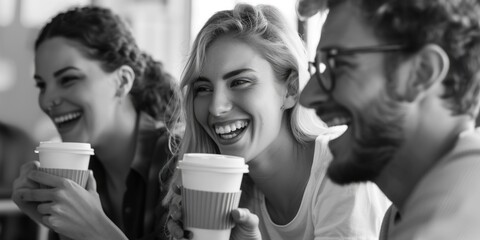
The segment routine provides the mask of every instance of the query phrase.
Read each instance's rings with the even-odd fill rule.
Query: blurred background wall
[[[298,29],[298,23],[295,12],[295,0],[245,0],[241,1],[233,0],[0,0],[0,122],[4,122],[22,129],[29,133],[35,141],[49,140],[58,138],[53,125],[47,117],[40,111],[37,101],[38,92],[34,86],[33,75],[33,43],[41,26],[57,13],[73,6],[91,4],[109,7],[124,17],[131,26],[140,47],[151,54],[158,60],[162,61],[169,72],[179,79],[191,44],[196,34],[208,18],[216,11],[230,9],[238,2],[247,2],[253,4],[269,4],[277,6],[284,14],[293,27]],[[310,38],[320,36],[309,36],[310,46],[313,49],[317,41]]]

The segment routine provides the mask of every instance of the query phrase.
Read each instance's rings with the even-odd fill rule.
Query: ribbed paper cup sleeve
[[[89,170],[79,170],[65,169],[45,168],[39,168],[39,171],[45,172],[53,175],[69,179],[74,181],[78,184],[85,188],[89,175]]]
[[[65,178],[72,180],[78,184],[85,188],[88,180],[89,174],[89,170],[78,170],[66,169],[46,168],[39,168],[39,171],[45,172],[53,175]],[[62,235],[60,235],[60,240],[74,240],[70,238]],[[47,186],[42,186],[45,187]]]
[[[184,208],[184,226],[196,228],[218,230],[229,229],[234,227],[234,223],[230,216],[231,210],[238,208],[241,194],[241,191],[235,192],[215,192],[199,191],[186,188],[182,188],[182,204]]]

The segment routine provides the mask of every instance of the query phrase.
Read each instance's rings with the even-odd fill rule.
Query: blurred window
[[[18,1],[22,3],[21,8],[21,21],[24,26],[29,27],[39,27],[45,24],[51,17],[55,15],[59,12],[64,10],[70,7],[84,5],[89,4],[93,1],[91,0],[32,0],[25,0],[21,1]],[[6,0],[0,0],[1,2]],[[13,0],[11,1],[17,1]]]
[[[10,25],[13,21],[15,14],[15,3],[18,1],[16,0],[0,0],[0,26],[6,26]]]
[[[306,27],[305,32],[306,37],[305,38],[306,46],[308,54],[309,60],[313,61],[314,58],[316,53],[316,48],[320,39],[321,33],[321,29],[326,19],[327,13],[327,12],[321,13],[323,14],[318,13],[315,15],[306,20],[306,22],[304,23]]]
[[[12,62],[7,60],[8,59],[2,59],[0,56],[0,93],[3,92],[7,91],[12,88],[13,84],[14,84],[15,74],[15,66]]]

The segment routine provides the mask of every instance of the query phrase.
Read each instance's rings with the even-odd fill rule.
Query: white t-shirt
[[[260,229],[263,240],[328,240],[334,239],[351,240],[377,240],[379,235],[382,220],[385,212],[391,203],[373,183],[352,184],[347,186],[339,186],[326,177],[326,170],[332,156],[328,148],[329,137],[324,135],[316,139],[315,153],[310,176],[304,193],[300,207],[294,219],[286,225],[277,225],[271,219],[266,208],[264,195],[258,189],[254,188],[253,193],[253,200],[248,208],[260,218]]]

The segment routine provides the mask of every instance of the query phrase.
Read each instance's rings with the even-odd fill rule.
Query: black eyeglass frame
[[[393,44],[389,45],[370,46],[350,48],[344,48],[328,47],[317,50],[314,62],[308,62],[308,68],[311,78],[315,75],[319,84],[323,90],[327,93],[331,93],[335,87],[335,77],[333,71],[329,71],[330,73],[330,88],[327,87],[325,83],[326,79],[320,72],[320,64],[323,63],[318,61],[318,57],[322,54],[326,54],[326,62],[324,62],[326,68],[334,69],[335,65],[335,57],[345,55],[349,55],[371,53],[376,53],[396,51],[403,51],[407,50],[407,46],[398,44]],[[312,73],[312,68],[315,68],[315,73]]]

